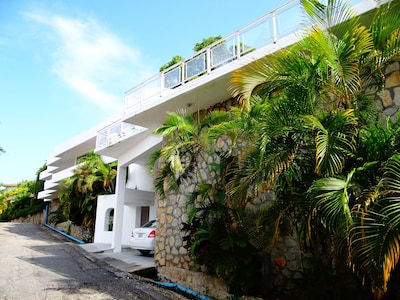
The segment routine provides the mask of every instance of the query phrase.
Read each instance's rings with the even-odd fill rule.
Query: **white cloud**
[[[24,15],[30,20],[50,28],[51,39],[46,31],[41,35],[46,37],[47,41],[51,41],[55,47],[52,53],[53,64],[52,71],[56,74],[73,89],[93,103],[107,110],[118,108],[119,112],[123,106],[123,83],[128,84],[128,79],[133,78],[133,74],[149,74],[141,64],[139,51],[128,46],[117,36],[99,25],[97,21],[93,19],[82,20],[69,18],[57,15],[52,16],[41,14],[25,13]]]
[[[93,99],[96,103],[101,105],[101,106],[110,110],[118,104],[118,99],[116,99],[115,95],[108,93],[104,91],[97,85],[93,82],[89,81],[85,81],[84,79],[76,79],[72,78],[70,79],[65,79],[71,87],[89,99]]]

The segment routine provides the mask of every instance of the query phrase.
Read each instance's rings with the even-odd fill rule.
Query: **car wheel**
[[[147,256],[150,252],[150,250],[139,250],[140,253],[145,256],[146,254]]]

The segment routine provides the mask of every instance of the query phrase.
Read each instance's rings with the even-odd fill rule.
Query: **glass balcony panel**
[[[121,130],[122,128],[121,135],[123,137],[127,137],[131,135],[135,132],[135,126],[129,123],[124,123],[123,121],[121,128],[122,126]]]
[[[210,52],[202,51],[187,59],[181,65],[156,76],[157,80],[153,82],[153,78],[127,92],[125,98],[125,110],[127,110],[142,106],[144,101],[156,95],[160,96],[164,89],[172,89],[177,87],[186,81],[195,79],[199,76],[215,69],[247,53],[278,41],[309,25],[300,5],[300,1],[293,0],[237,31],[237,35],[233,34],[224,39],[221,43],[216,45],[209,49]],[[376,3],[385,3],[391,0],[350,0],[351,5],[359,4],[363,6],[374,8]],[[326,4],[329,0],[320,0]],[[161,85],[161,79],[164,81]]]
[[[243,54],[254,50],[260,47],[269,43],[273,42],[273,37],[274,39],[273,32],[272,21],[271,16],[266,17],[268,18],[263,19],[256,23],[248,27],[240,32],[240,53]]]
[[[301,6],[297,3],[294,3],[285,7],[277,12],[276,17],[277,35],[277,39],[288,35],[310,24],[306,22],[307,18],[305,18],[305,14]]]
[[[139,106],[142,98],[142,85],[131,90],[126,92],[125,97],[125,109],[127,110],[133,107],[135,107]]]
[[[112,145],[123,140],[124,139],[137,134],[146,130],[146,128],[129,123],[124,122],[120,122],[110,125],[110,126],[99,131],[97,135],[96,144],[97,147],[100,148]]]
[[[184,79],[189,80],[206,72],[206,52],[203,52],[198,55],[190,59],[185,63],[186,69],[186,75]]]
[[[117,124],[115,124],[108,128],[108,141],[107,141],[109,145],[112,144],[116,143],[120,138],[121,127],[119,123]]]
[[[211,57],[211,68],[213,69],[231,61],[236,57],[236,40],[235,36],[225,40],[219,44],[216,45],[210,49]]]
[[[114,134],[119,135],[121,131],[121,123],[118,123],[113,125],[108,128],[108,134]]]
[[[160,77],[157,77],[145,83],[143,87],[143,100],[149,99],[150,98],[160,93]]]
[[[168,71],[164,74],[164,78],[165,82],[164,83],[164,87],[167,89],[172,89],[178,86],[182,83],[182,74],[181,70],[182,70],[181,66],[179,66],[175,68],[169,71]]]
[[[107,133],[105,132],[99,132],[97,136],[96,143],[96,147],[100,148],[107,145]]]

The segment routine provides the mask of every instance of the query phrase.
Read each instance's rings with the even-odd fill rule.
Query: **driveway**
[[[122,271],[129,273],[139,272],[145,269],[155,268],[154,255],[150,254],[151,255],[145,256],[141,255],[139,251],[131,249],[132,248],[123,247],[121,252],[117,253],[114,253],[111,247],[111,244],[94,244],[88,244],[78,245],[80,247],[90,254],[90,256],[95,257]]]
[[[16,300],[21,299],[132,299],[187,299],[160,289],[146,282],[132,278],[128,273],[112,268],[107,268],[108,264],[104,263],[99,259],[93,259],[85,255],[85,251],[75,244],[57,235],[47,228],[39,225],[28,223],[0,223],[0,263],[1,267],[0,278],[0,299]]]

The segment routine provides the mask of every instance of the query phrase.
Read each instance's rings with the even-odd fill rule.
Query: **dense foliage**
[[[72,221],[75,225],[89,227],[94,227],[97,200],[97,196],[103,194],[110,194],[115,192],[115,180],[117,173],[116,166],[116,162],[108,164],[104,163],[100,156],[92,151],[78,160],[78,167],[72,171],[74,174],[70,177],[63,180],[60,184],[59,198],[62,204],[60,209],[65,219]]]
[[[0,191],[0,221],[10,221],[17,218],[22,217],[26,217],[37,213],[42,212],[45,206],[43,200],[37,198],[37,193],[43,189],[44,182],[38,179],[35,181],[23,181],[14,188],[8,190],[4,189]],[[45,168],[43,167],[36,173],[39,174]]]
[[[194,192],[180,191],[188,195],[189,220],[184,224],[187,245],[195,261],[204,267],[208,273],[223,278],[235,294],[264,292],[256,286],[268,285],[267,278],[260,276],[260,267],[279,236],[290,235],[296,238],[303,257],[298,266],[304,274],[296,298],[317,299],[322,295],[327,299],[342,299],[361,295],[361,283],[367,288],[369,294],[378,299],[396,293],[396,284],[390,284],[391,274],[396,274],[400,253],[400,197],[399,183],[400,179],[400,122],[384,117],[369,94],[385,88],[385,66],[398,59],[400,52],[400,21],[398,17],[399,1],[394,1],[382,7],[367,28],[343,1],[327,0],[327,6],[313,0],[303,0],[303,6],[314,25],[310,30],[309,35],[289,49],[282,50],[257,61],[235,73],[232,79],[231,92],[242,103],[240,108],[225,112],[213,112],[203,119],[187,112],[170,113],[166,124],[155,131],[164,138],[164,146],[152,156],[151,166],[159,158],[162,163],[154,180],[159,197],[165,198],[170,191],[184,188],[188,179],[196,178]],[[222,137],[228,148],[219,147]],[[273,193],[273,200],[265,196]]]

